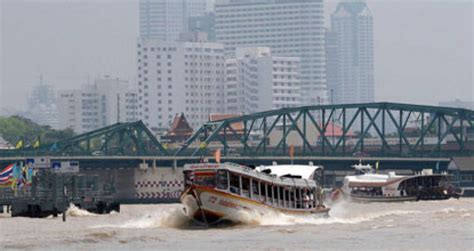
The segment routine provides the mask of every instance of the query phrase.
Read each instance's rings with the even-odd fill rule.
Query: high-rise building
[[[339,3],[335,11],[331,16],[331,30],[330,39],[328,42],[335,43],[335,47],[332,54],[335,58],[328,61],[337,64],[335,79],[328,80],[328,89],[334,90],[334,103],[361,103],[374,101],[374,62],[373,29],[373,19],[370,10],[365,2],[359,1],[357,2],[345,2]]]
[[[152,131],[157,132],[170,126],[176,114],[184,114],[192,127],[197,128],[207,121],[211,113],[219,113],[224,112],[224,98],[223,94],[225,65],[223,44],[206,42],[205,38],[197,34],[186,34],[189,41],[177,41],[175,42],[149,39],[141,39],[138,43],[138,88],[140,117]]]
[[[33,88],[32,92],[28,101],[28,110],[25,115],[34,122],[40,125],[48,125],[52,127],[50,128],[56,129],[59,127],[58,120],[58,110],[56,104],[56,97],[55,92],[53,86],[49,85],[43,84],[41,79],[41,83]]]
[[[340,83],[338,80],[338,64],[339,60],[337,48],[337,38],[336,33],[331,31],[327,29],[325,37],[325,43],[326,65],[325,63],[326,71],[326,81],[328,90],[329,102],[332,104],[334,104],[342,99],[342,97],[334,97],[338,94],[341,94],[341,92],[334,92],[341,88]]]
[[[252,47],[259,46],[270,47],[274,56],[299,57],[301,66],[301,80],[302,104],[318,104],[327,102],[327,96],[325,78],[324,13],[324,5],[323,0],[217,0],[215,6],[215,12],[216,18],[215,25],[217,41],[226,44],[226,53],[234,53],[236,47]]]
[[[140,37],[157,39],[169,41],[174,41],[179,38],[179,34],[187,31],[188,21],[189,17],[205,15],[206,9],[206,0],[140,0],[139,4],[140,18]]]
[[[198,32],[207,33],[208,37],[208,41],[213,42],[217,41],[216,40],[215,29],[215,16],[213,12],[209,12],[204,15],[200,16],[194,16],[189,18],[188,21],[188,32]]]
[[[266,47],[248,47],[246,48],[237,48],[235,58],[226,60],[226,82],[225,95],[226,113],[239,114],[248,114],[262,111],[287,107],[293,107],[301,105],[300,78],[300,62],[299,58],[293,57],[282,57],[272,56],[270,48]]]
[[[129,88],[128,82],[115,78],[106,77],[95,80],[94,85],[83,85],[80,89],[66,90],[60,90],[58,96],[59,124],[60,128],[71,128],[77,133],[81,133],[97,129],[102,127],[120,122],[132,122],[138,120],[138,115],[137,92]]]

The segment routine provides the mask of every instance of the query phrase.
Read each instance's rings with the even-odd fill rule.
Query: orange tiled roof
[[[174,119],[170,128],[167,133],[168,136],[173,136],[178,135],[182,136],[186,135],[190,135],[194,132],[192,128],[187,121],[183,113],[181,114],[177,114]]]
[[[343,133],[342,127],[339,125],[331,123],[329,123],[324,134],[325,136],[330,137],[342,137]],[[352,131],[348,131],[346,134],[347,137],[353,137],[354,135]]]
[[[212,122],[215,121],[227,119],[237,117],[242,116],[242,114],[210,114],[209,120]],[[230,125],[232,129],[236,131],[237,132],[242,131],[244,130],[244,126],[243,122],[235,122]]]

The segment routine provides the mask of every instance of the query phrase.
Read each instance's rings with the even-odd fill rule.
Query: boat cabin
[[[321,187],[313,180],[302,179],[301,176],[288,174],[279,176],[271,172],[270,169],[264,169],[260,171],[247,166],[231,163],[204,163],[200,164],[192,164],[184,166],[185,190],[194,185],[201,186],[216,190],[243,198],[266,204],[270,206],[285,209],[308,209],[322,206],[322,200]]]

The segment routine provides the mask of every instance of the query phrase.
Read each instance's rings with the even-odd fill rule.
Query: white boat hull
[[[180,200],[185,207],[185,213],[191,218],[207,224],[212,224],[220,221],[225,220],[237,223],[251,223],[254,216],[259,215],[261,216],[270,213],[305,214],[313,214],[327,217],[329,209],[323,207],[319,208],[297,209],[289,209],[276,207],[259,201],[229,193],[208,188],[202,187],[192,187],[183,193]]]
[[[350,196],[351,200],[358,202],[397,202],[412,201],[416,201],[418,197],[414,196],[395,196],[391,197],[373,196],[362,196],[352,195]]]

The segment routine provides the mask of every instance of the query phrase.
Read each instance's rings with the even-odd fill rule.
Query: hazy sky
[[[57,88],[72,88],[93,80],[96,76],[107,75],[117,76],[135,83],[135,45],[138,34],[138,0],[90,0],[86,1],[72,0],[1,0],[1,77],[0,102],[5,106],[24,109],[30,88],[39,82],[39,77],[42,73],[45,83],[53,84]],[[470,1],[418,1],[414,0],[398,1],[367,1],[374,17],[376,100],[425,104],[436,104],[440,101],[452,100],[458,98],[468,101],[474,98],[473,68],[473,20],[474,4]],[[338,3],[330,0],[326,5],[327,18]]]

